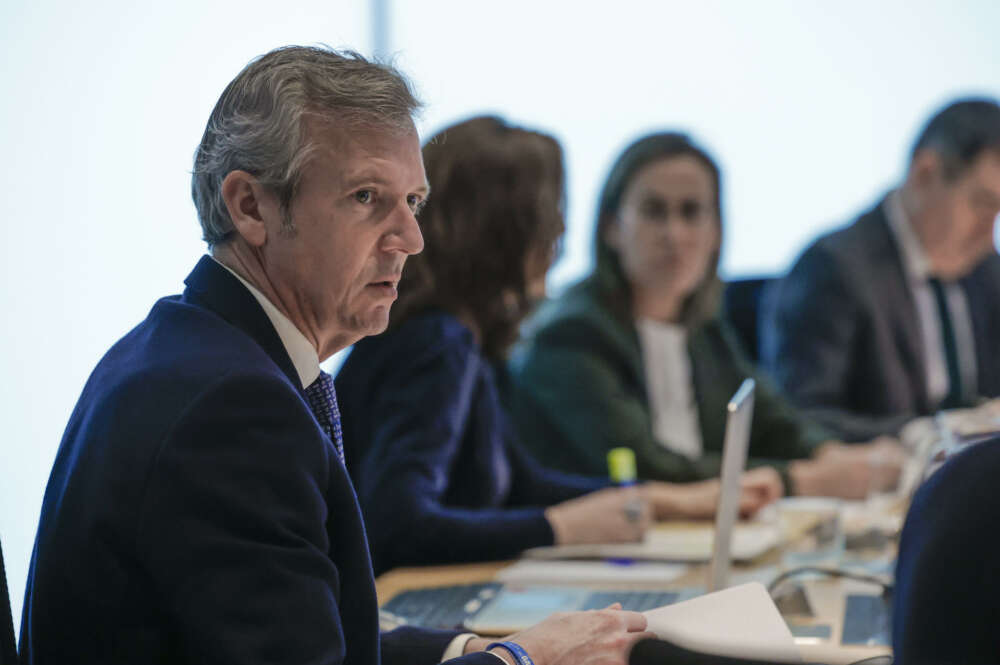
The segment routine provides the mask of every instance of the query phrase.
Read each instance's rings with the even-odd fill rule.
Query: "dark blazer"
[[[997,629],[997,620],[1000,615],[1000,569],[997,565],[997,553],[1000,549],[1000,495],[995,489],[1000,472],[1000,438],[993,438],[957,454],[934,473],[916,493],[906,519],[900,542],[895,581],[893,621],[893,648],[896,662],[900,665],[926,664],[930,665],[1000,663],[1000,633]]]
[[[308,408],[294,368],[280,340],[259,304],[239,281],[206,256],[188,277],[185,294],[159,300],[146,319],[111,348],[94,370],[68,423],[47,488],[26,589],[21,637],[22,660],[29,665],[171,663],[253,664],[278,662],[320,664],[437,663],[453,634],[404,630],[379,636],[375,591],[362,520],[352,485],[332,446]],[[463,663],[492,663],[493,656],[482,654],[461,659]]]
[[[883,201],[851,225],[822,237],[806,250],[766,300],[761,333],[762,361],[793,401],[807,413],[848,440],[864,440],[880,434],[895,434],[906,421],[936,410],[927,395],[921,330],[913,298],[907,284],[902,259],[886,218]],[[994,251],[960,282],[968,300],[976,349],[978,396],[989,397],[1000,395],[1000,257]]]
[[[606,466],[606,451],[619,445],[634,449],[640,478],[682,482],[716,477],[720,472],[727,403],[745,378],[756,374],[740,349],[734,334],[722,318],[712,318],[689,333],[688,350],[705,454],[694,460],[664,448],[656,439],[646,386],[646,373],[636,326],[611,310],[597,275],[572,286],[563,296],[546,304],[530,322],[528,338],[513,352],[509,364],[513,388],[508,397],[520,437],[542,463],[570,472],[595,473]],[[769,464],[784,472],[784,460],[809,457],[817,444],[829,436],[800,418],[760,376],[758,382],[750,445],[751,466]]]
[[[468,329],[454,317],[438,310],[411,318],[387,333],[358,342],[336,377],[348,463],[355,480],[365,517],[376,571],[398,566],[512,558],[529,547],[551,545],[554,538],[543,508],[607,485],[606,479],[573,476],[544,469],[518,447],[499,399],[494,374]]]

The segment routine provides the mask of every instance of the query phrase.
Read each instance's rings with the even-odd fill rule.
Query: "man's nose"
[[[403,205],[393,213],[394,217],[391,230],[383,244],[383,248],[387,251],[399,251],[409,255],[419,253],[423,250],[424,242],[422,234],[414,213],[407,205]]]

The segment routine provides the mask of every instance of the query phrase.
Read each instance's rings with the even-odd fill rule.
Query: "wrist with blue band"
[[[514,658],[515,662],[519,665],[534,665],[534,663],[525,650],[519,644],[509,641],[503,642],[496,642],[489,644],[484,651],[489,651],[495,648],[502,648],[508,651]]]

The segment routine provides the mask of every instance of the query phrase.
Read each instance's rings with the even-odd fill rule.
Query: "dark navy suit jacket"
[[[364,527],[353,487],[331,444],[310,412],[290,358],[259,304],[238,280],[206,256],[188,277],[185,294],[159,300],[143,322],[113,346],[94,370],[68,423],[47,488],[26,589],[21,638],[22,659],[28,665],[198,663],[224,664],[295,663],[322,664],[437,663],[454,633],[405,630],[379,635],[375,592]],[[493,655],[477,653],[455,663],[495,663]]]
[[[901,256],[884,211],[884,200],[849,226],[822,237],[805,251],[790,271],[765,298],[760,336],[762,361],[796,405],[811,417],[847,440],[865,440],[880,434],[894,434],[909,420],[936,410],[926,391],[922,333],[913,297],[907,284]],[[959,282],[968,299],[977,360],[977,396],[990,397],[1000,396],[1000,256],[993,252]]]
[[[544,468],[518,446],[500,400],[494,371],[482,354],[470,331],[452,315],[430,310],[381,335],[359,341],[336,377],[347,457],[365,515],[376,572],[397,566],[511,558],[529,547],[553,544],[553,533],[543,513],[545,507],[608,485],[607,479],[571,475]]]
[[[1000,663],[1000,566],[997,561],[1000,550],[1000,494],[997,490],[997,480],[1000,475],[1000,441],[999,437],[972,446],[949,460],[927,480],[914,496],[902,533],[897,561],[893,624],[893,650],[897,665],[928,665]]]

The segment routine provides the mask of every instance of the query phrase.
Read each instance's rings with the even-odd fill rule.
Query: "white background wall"
[[[594,205],[601,183],[614,157],[639,133],[666,128],[686,130],[708,147],[724,168],[727,224],[723,270],[730,275],[782,271],[817,230],[840,224],[877,199],[901,174],[913,138],[930,114],[953,96],[974,91],[1000,96],[1000,3],[991,1],[799,0],[664,2],[621,0],[611,3],[569,3],[516,0],[486,11],[483,3],[443,0],[399,1],[393,19],[392,44],[402,52],[400,63],[417,81],[429,106],[423,126],[432,132],[473,112],[490,111],[551,131],[564,142],[569,165],[569,222],[565,260],[550,274],[555,287],[589,268]]]
[[[588,269],[593,201],[607,167],[626,141],[643,131],[660,128],[687,129],[715,153],[724,168],[728,223],[724,269],[731,274],[779,271],[815,232],[846,220],[899,178],[911,139],[929,112],[953,95],[973,90],[1000,96],[999,2],[968,0],[962,3],[842,0],[835,2],[704,0],[698,3],[621,0],[590,11],[581,2],[397,0],[391,14],[390,43],[429,106],[420,123],[425,133],[473,113],[491,111],[554,132],[564,143],[568,156],[570,206],[566,253],[551,277],[557,287]],[[19,623],[24,581],[44,486],[66,420],[90,370],[110,344],[145,315],[155,298],[181,290],[181,282],[203,249],[188,187],[191,159],[214,101],[232,76],[252,57],[280,44],[325,42],[369,51],[371,29],[367,2],[195,2],[149,3],[8,0],[0,5],[0,205],[3,238],[0,347],[0,530],[11,587],[15,623]]]

